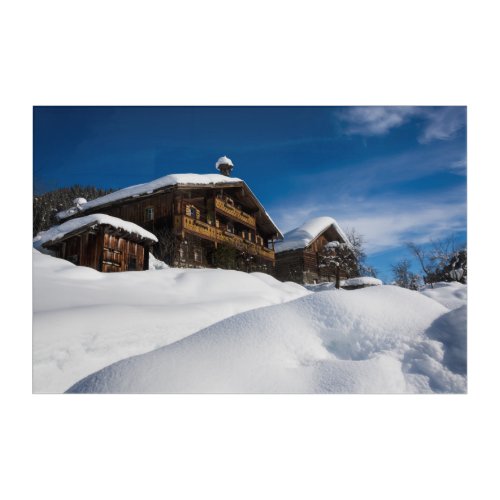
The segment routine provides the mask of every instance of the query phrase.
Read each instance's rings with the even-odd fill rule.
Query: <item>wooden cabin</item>
[[[71,208],[58,214],[59,220],[71,220],[84,214],[103,213],[138,225],[157,236],[159,242],[154,249],[154,254],[174,267],[218,267],[273,273],[275,260],[274,241],[283,236],[250,189],[242,179],[228,177],[233,165],[227,165],[227,157],[219,159],[217,168],[226,174],[172,174],[150,182],[120,190]]]
[[[97,214],[76,218],[54,227],[43,233],[35,245],[57,257],[70,261],[77,265],[85,266],[104,272],[111,272],[145,270],[149,269],[149,256],[150,246],[157,242],[156,236],[138,226],[104,214]]]
[[[350,244],[347,237],[334,219],[330,217],[318,217],[308,221],[301,226],[285,233],[283,241],[277,243],[275,248],[276,252],[276,278],[282,281],[292,281],[302,284],[313,284],[323,282],[335,281],[339,279],[345,279],[349,277],[345,273],[335,274],[330,266],[325,266],[323,262],[325,251],[335,254],[335,249],[339,244],[343,244],[350,248]]]

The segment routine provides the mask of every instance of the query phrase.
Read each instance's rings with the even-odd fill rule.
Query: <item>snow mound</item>
[[[462,318],[438,321],[450,311],[439,303],[421,294],[392,286],[378,286],[352,291],[329,291],[310,294],[290,302],[249,311],[228,318],[184,339],[152,352],[121,361],[87,377],[71,387],[68,392],[135,393],[389,393],[415,392],[462,392],[466,390],[466,378],[459,362],[463,357],[463,335],[454,336],[454,324]]]
[[[216,169],[220,170],[220,165],[221,165],[228,164],[226,165],[234,166],[231,160],[231,159],[226,156],[221,156],[217,161],[215,165],[216,167]]]
[[[150,251],[149,256],[149,270],[159,270],[166,269],[170,267],[164,262],[155,258],[155,257]]]
[[[307,290],[295,284],[284,284],[267,275],[211,269],[177,269],[153,264],[154,270],[138,272],[102,273],[33,250],[33,392],[62,392],[85,376],[121,359],[153,350],[179,340],[229,316],[251,309],[289,301],[308,294]]]
[[[416,373],[428,376],[430,389],[435,392],[466,392],[467,360],[467,335],[466,331],[467,319],[466,305],[461,307],[451,311],[435,320],[427,332],[429,340],[422,341],[405,354],[405,362],[410,373]]]
[[[383,285],[382,281],[376,278],[370,277],[359,277],[355,278],[351,278],[346,280],[340,280],[340,287],[365,286],[374,286]],[[323,282],[316,284],[307,284],[303,286],[310,291],[319,292],[329,290],[336,290],[336,282]]]
[[[376,286],[384,284],[381,280],[373,277],[357,277],[355,278],[351,278],[346,280],[341,283],[342,286]]]
[[[313,292],[332,291],[338,290],[336,288],[336,283],[334,282],[321,282],[323,283],[311,284],[305,284],[304,287],[305,288]]]
[[[86,199],[82,197],[78,197],[73,200],[73,204],[76,206],[82,205],[86,203],[87,203],[87,201]]]
[[[324,231],[332,225],[344,242],[350,246],[347,236],[344,233],[335,219],[325,216],[311,219],[306,222],[301,226],[285,233],[283,241],[275,243],[275,252],[278,253],[286,251],[305,248]]]
[[[467,300],[467,286],[458,282],[439,282],[432,285],[427,285],[420,290],[421,293],[439,302],[449,309],[456,309],[466,304]]]

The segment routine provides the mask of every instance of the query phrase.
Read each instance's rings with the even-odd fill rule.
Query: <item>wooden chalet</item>
[[[252,191],[241,179],[229,177],[232,167],[231,161],[223,156],[216,165],[222,174],[175,174],[166,176],[151,182],[123,189],[84,203],[78,203],[75,207],[57,214],[60,220],[71,220],[84,214],[103,213],[138,225],[157,236],[159,240],[154,253],[174,267],[224,267],[252,271],[273,272],[275,262],[274,241],[283,236]]]
[[[141,270],[147,270],[149,266],[149,256],[150,246],[157,242],[156,236],[138,226],[104,214],[97,214],[76,218],[56,226],[41,234],[34,246],[47,250],[55,256],[65,259],[77,265],[86,266],[104,272],[111,272]]]
[[[335,219],[328,217],[318,217],[308,221],[301,226],[285,233],[283,241],[276,243],[276,269],[275,276],[282,281],[292,281],[302,284],[312,284],[331,281],[336,281],[337,277],[330,268],[323,266],[321,256],[325,248],[329,248],[331,252],[335,252],[335,247],[340,243],[345,244],[350,247],[349,241]],[[340,274],[339,279],[349,278],[345,274]]]

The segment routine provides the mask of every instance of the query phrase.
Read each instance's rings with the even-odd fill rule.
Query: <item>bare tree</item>
[[[420,285],[421,279],[420,275],[416,274],[411,271],[411,262],[407,259],[402,259],[394,265],[392,265],[392,270],[395,284],[403,288],[414,290],[418,290]]]
[[[426,277],[430,275],[432,272],[431,266],[429,262],[429,257],[428,253],[423,247],[416,244],[412,242],[406,243],[407,247],[417,260],[424,274],[424,280],[427,284],[427,281]]]
[[[372,266],[368,265],[366,261],[367,257],[364,247],[365,245],[365,240],[364,236],[360,234],[353,228],[349,228],[346,232],[347,238],[352,248],[353,253],[356,261],[356,266],[357,268],[353,276],[366,276],[377,277],[377,270]]]
[[[347,239],[351,246],[354,257],[358,265],[364,262],[366,258],[366,254],[364,248],[365,241],[364,237],[360,234],[353,228],[348,228],[346,232]]]
[[[457,248],[454,238],[450,237],[439,241],[433,240],[430,241],[430,246],[426,249],[422,246],[411,242],[407,243],[407,247],[418,262],[424,274],[423,278],[425,283],[431,285],[436,282],[441,281],[459,281],[466,282],[466,267],[467,253],[464,247]]]

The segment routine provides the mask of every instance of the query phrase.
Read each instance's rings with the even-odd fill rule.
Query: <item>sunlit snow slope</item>
[[[265,274],[204,269],[196,270],[168,269],[108,274],[98,272],[89,268],[76,266],[64,260],[48,256],[33,250],[33,392],[62,392],[82,378],[116,361],[153,350],[176,341],[225,318],[250,309],[285,302],[306,295],[308,291],[296,284],[284,284]]]
[[[118,362],[84,379],[72,387],[68,392],[187,393],[320,393],[325,392],[346,393],[461,392],[466,392],[466,305],[452,309],[420,293],[391,286],[379,286],[353,291],[325,291],[311,294],[288,303],[245,312],[226,319],[182,340],[150,353]]]

